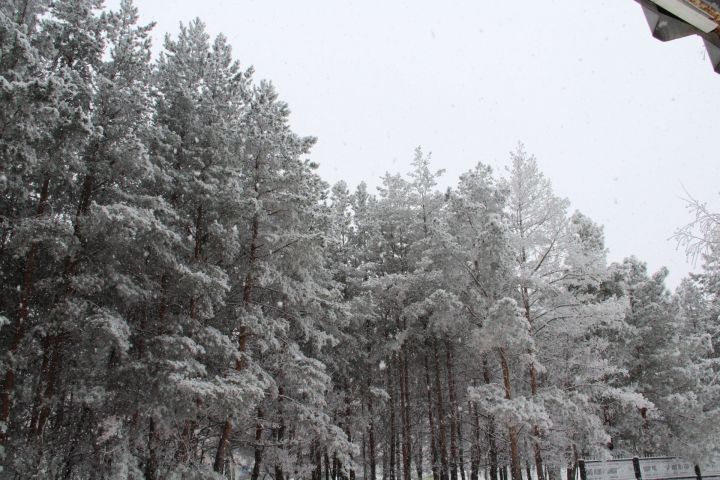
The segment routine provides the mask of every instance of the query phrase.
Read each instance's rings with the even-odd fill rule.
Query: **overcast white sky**
[[[691,267],[669,238],[675,229],[690,220],[681,198],[684,188],[720,211],[720,163],[718,159],[718,105],[720,98],[720,75],[714,74],[698,36],[664,43],[652,38],[639,5],[632,0],[457,1],[227,0],[135,0],[143,22],[156,21],[155,42],[159,48],[165,32],[176,33],[178,24],[200,16],[212,35],[222,32],[228,37],[241,64],[255,66],[257,78],[271,79],[292,109],[292,124],[296,132],[320,138],[312,155],[326,181],[346,180],[352,187],[364,178],[372,187],[386,170],[407,173],[415,145],[432,152],[436,168],[446,168],[445,185],[454,185],[458,176],[480,160],[501,172],[519,140],[533,153],[558,194],[570,199],[572,206],[604,225],[610,261],[634,254],[648,262],[651,271],[665,264],[671,271],[669,284],[674,287]],[[120,0],[109,0],[107,6],[116,7]]]

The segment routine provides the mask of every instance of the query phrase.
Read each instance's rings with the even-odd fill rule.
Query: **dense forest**
[[[102,10],[101,0],[0,0],[0,459],[2,479],[126,479],[217,478],[439,480],[556,480],[573,477],[578,459],[672,454],[700,463],[720,450],[720,217],[696,202],[691,204],[692,221],[675,238],[702,266],[672,293],[664,285],[666,269],[653,273],[636,257],[608,265],[602,228],[555,194],[533,156],[519,146],[509,155],[507,172],[497,173],[479,162],[444,193],[436,188],[440,174],[420,148],[410,153],[412,172],[384,175],[378,190],[323,182],[309,156],[315,139],[296,135],[289,126],[289,110],[272,86],[235,62],[226,37],[210,38],[199,19],[183,26],[153,60],[149,35],[153,25],[138,25],[138,12],[129,0],[116,11]]]

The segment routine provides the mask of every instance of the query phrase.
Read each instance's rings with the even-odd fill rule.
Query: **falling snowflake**
[[[386,364],[384,360],[379,363],[379,369],[381,370],[385,370],[386,368]]]

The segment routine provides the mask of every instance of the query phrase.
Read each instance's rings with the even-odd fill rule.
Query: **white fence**
[[[580,461],[578,471],[581,480],[659,480],[690,479],[694,480],[711,479],[720,479],[720,466],[710,463],[696,465],[691,462],[675,457],[662,457],[640,458],[635,458],[607,460],[603,461]]]

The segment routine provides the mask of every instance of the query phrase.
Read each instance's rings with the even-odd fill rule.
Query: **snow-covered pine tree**
[[[602,389],[612,377],[622,373],[608,363],[608,344],[596,334],[603,328],[605,333],[622,328],[622,305],[612,298],[600,299],[594,294],[607,276],[602,231],[587,218],[578,213],[569,217],[566,212],[568,202],[555,195],[549,182],[539,170],[535,159],[520,146],[511,156],[512,163],[508,177],[503,184],[508,193],[507,215],[516,265],[517,299],[530,326],[535,348],[536,365],[531,362],[529,370],[530,394],[539,411],[544,411],[546,425],[556,425],[555,431],[545,431],[534,424],[530,433],[538,479],[544,478],[543,455],[552,457],[554,471],[562,461],[572,464],[583,454],[597,454],[603,448],[607,438],[596,402],[608,393]],[[553,438],[560,431],[560,438]]]
[[[16,309],[6,304],[2,310],[13,311],[14,328],[9,340],[12,357],[4,377],[3,416],[13,412],[10,422],[10,437],[14,440],[37,441],[59,398],[60,354],[62,349],[65,317],[62,313],[72,275],[68,268],[77,237],[73,228],[84,163],[85,150],[94,131],[92,122],[94,73],[99,66],[104,45],[105,21],[94,12],[96,2],[57,2],[47,5],[42,2],[12,2],[3,4],[3,21],[18,22],[6,38],[14,44],[3,57],[4,68],[3,97],[8,104],[2,109],[9,114],[6,125],[15,125],[3,137],[3,165],[13,166],[13,170],[3,175],[11,188],[5,192],[17,201],[14,207],[5,211],[8,229],[3,239],[3,251],[16,250],[6,272],[15,272],[16,278],[11,284],[17,286]],[[30,453],[19,458],[11,451],[13,469],[26,465],[38,468],[32,447]],[[23,385],[14,385],[14,378],[23,378]],[[14,188],[22,181],[24,193]],[[40,458],[40,468],[47,466],[43,461],[51,457]],[[34,355],[40,350],[42,361]],[[16,374],[22,368],[22,377]]]
[[[484,416],[485,446],[488,451],[488,476],[496,478],[498,465],[498,436],[506,439],[511,473],[513,478],[521,477],[521,454],[518,434],[523,425],[517,416],[510,415],[517,402],[522,400],[522,395],[516,392],[518,370],[523,371],[528,360],[527,352],[532,344],[523,317],[519,316],[516,302],[509,297],[513,295],[513,265],[508,230],[503,217],[504,196],[495,183],[488,167],[478,164],[474,169],[462,175],[457,189],[451,193],[451,207],[448,218],[448,233],[444,241],[445,251],[450,260],[447,268],[456,277],[448,284],[455,285],[469,323],[469,329],[462,334],[471,338],[469,356],[475,372],[466,385],[475,422],[473,435],[475,452],[480,449],[480,416]],[[473,474],[477,479],[479,461],[476,456]],[[501,381],[495,384],[493,377]]]
[[[3,344],[6,355],[2,360],[2,408],[0,412],[3,441],[5,445],[7,428],[15,428],[10,424],[10,415],[15,402],[17,374],[21,365],[21,348],[31,325],[30,302],[34,300],[33,288],[37,279],[37,265],[41,251],[41,242],[52,238],[51,222],[47,221],[49,188],[50,147],[60,121],[61,112],[55,109],[60,93],[48,68],[47,51],[40,42],[40,19],[47,11],[48,6],[41,2],[35,3],[5,2],[0,7],[0,75],[2,79],[0,121],[3,126],[0,138],[0,255],[1,269],[0,312],[9,319],[10,325],[3,333]]]
[[[237,342],[239,327],[235,305],[235,285],[241,284],[249,235],[246,228],[247,205],[243,200],[251,190],[246,185],[249,173],[243,159],[246,154],[245,142],[249,134],[244,124],[252,101],[251,70],[243,71],[233,58],[226,40],[221,34],[211,44],[202,22],[195,20],[181,29],[177,39],[166,38],[165,50],[159,61],[156,76],[159,93],[157,120],[162,135],[155,149],[163,164],[166,179],[163,190],[166,203],[174,210],[173,229],[185,242],[176,254],[181,259],[182,273],[163,272],[159,292],[162,316],[174,327],[162,337],[162,366],[169,371],[169,384],[159,386],[174,396],[174,404],[166,413],[158,412],[151,422],[163,421],[162,428],[155,431],[171,433],[174,427],[181,441],[175,448],[183,475],[191,475],[186,466],[195,461],[202,465],[198,475],[208,467],[200,453],[214,448],[218,444],[207,438],[208,445],[203,445],[197,435],[207,421],[230,423],[227,416],[239,411],[245,413],[253,411],[269,380],[257,369],[238,369],[243,354]],[[215,462],[217,469],[224,469],[224,456]],[[224,440],[220,442],[223,452],[228,443]]]
[[[701,259],[702,271],[683,280],[675,293],[678,316],[676,321],[680,343],[674,355],[682,357],[678,369],[672,372],[672,378],[680,377],[676,391],[679,401],[672,405],[676,408],[672,445],[685,452],[686,457],[697,460],[720,457],[720,445],[717,441],[717,420],[720,391],[717,380],[720,370],[720,252],[720,214],[712,210],[704,203],[690,197],[687,206],[693,217],[692,221],[678,230],[675,237],[685,250],[689,258]]]
[[[327,185],[314,173],[315,165],[305,158],[315,139],[295,135],[288,126],[289,111],[270,83],[262,82],[249,92],[247,110],[242,118],[243,146],[239,158],[242,171],[241,186],[246,193],[242,199],[238,228],[245,244],[233,269],[229,298],[240,357],[235,367],[238,372],[255,371],[269,383],[265,389],[264,400],[250,410],[232,409],[232,420],[226,420],[216,454],[215,469],[222,470],[224,450],[232,431],[232,423],[254,425],[253,439],[254,475],[258,475],[262,465],[269,461],[278,475],[292,466],[310,465],[308,452],[313,444],[330,445],[343,458],[352,450],[342,433],[325,414],[325,395],[307,395],[328,390],[330,385],[309,387],[298,380],[304,378],[309,382],[329,382],[324,365],[314,359],[322,349],[333,343],[340,295],[333,280],[325,246],[326,213],[322,203]],[[302,408],[306,413],[297,417],[298,422],[316,421],[312,426],[296,424],[291,413]],[[301,376],[287,376],[286,371],[301,367],[307,369]],[[277,448],[265,448],[265,443],[273,436],[278,442]]]
[[[703,279],[705,275],[711,276],[706,262],[703,273],[693,279],[684,279],[676,290],[673,298],[675,318],[673,332],[666,345],[671,361],[665,365],[666,369],[661,374],[665,382],[661,391],[663,398],[654,402],[661,411],[668,436],[665,440],[666,449],[702,465],[713,459],[720,457],[720,446],[716,439],[720,437],[718,418],[720,414],[720,389],[716,380],[720,372],[720,359],[717,348],[717,339],[720,328],[716,311],[711,299],[717,295],[705,295],[697,280]]]

